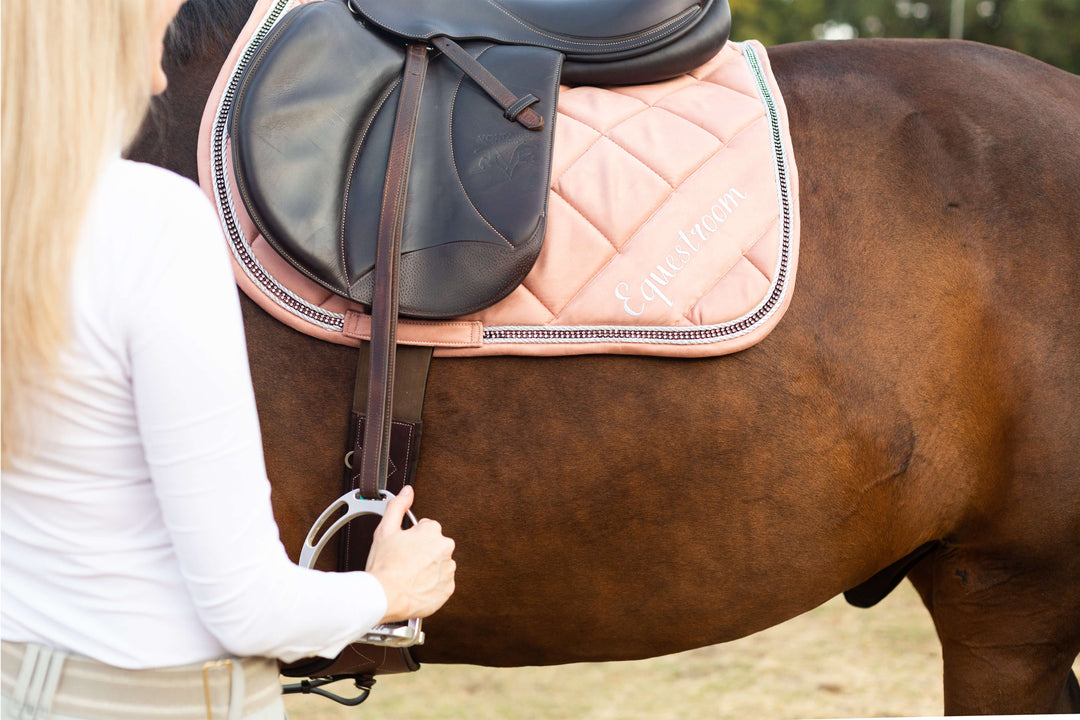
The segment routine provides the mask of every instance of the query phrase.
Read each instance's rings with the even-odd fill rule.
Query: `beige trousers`
[[[3,641],[0,657],[0,720],[283,720],[286,716],[282,703],[277,662],[262,658],[229,659],[173,668],[142,670],[127,670],[113,667],[85,657],[39,645]]]

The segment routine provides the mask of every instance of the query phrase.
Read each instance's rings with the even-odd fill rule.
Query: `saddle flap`
[[[314,2],[292,9],[259,46],[237,92],[230,132],[238,188],[248,211],[267,240],[288,261],[331,292],[370,306],[378,224],[404,57],[403,45],[362,25],[341,2]],[[401,314],[416,317],[450,317],[478,310],[502,298],[523,280],[538,255],[543,238],[554,124],[535,132],[505,118],[500,107],[443,55],[432,57],[423,91],[408,183],[401,263]],[[547,48],[466,43],[464,49],[516,93],[541,98],[533,108],[545,118],[555,118],[561,55]]]
[[[498,43],[546,47],[564,54],[568,62],[562,81],[572,84],[636,84],[666,79],[698,67],[717,53],[730,33],[730,13],[727,0],[521,0],[456,0],[432,4],[426,0],[348,0],[348,6],[356,15],[394,35],[424,42],[443,35],[458,40],[486,40]]]

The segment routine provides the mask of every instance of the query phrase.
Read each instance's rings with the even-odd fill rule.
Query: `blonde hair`
[[[69,317],[69,282],[73,253],[94,187],[107,159],[133,138],[151,95],[151,62],[160,40],[151,36],[161,0],[99,0],[67,3],[37,0],[4,0],[2,22],[2,253],[2,337],[0,341],[2,465],[6,467],[13,456],[24,451],[29,438],[23,417],[33,393],[57,375],[57,358],[65,342]]]

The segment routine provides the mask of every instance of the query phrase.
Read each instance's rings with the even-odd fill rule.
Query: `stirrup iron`
[[[331,537],[352,520],[365,515],[384,516],[387,503],[395,496],[387,490],[379,490],[379,499],[364,499],[358,490],[350,490],[327,507],[313,525],[304,541],[299,563],[302,567],[312,568]],[[356,642],[365,644],[401,648],[422,644],[425,638],[421,628],[422,621],[418,617],[405,621],[377,625]],[[347,510],[323,534],[323,528],[343,507]],[[414,526],[418,521],[410,509],[406,515]]]

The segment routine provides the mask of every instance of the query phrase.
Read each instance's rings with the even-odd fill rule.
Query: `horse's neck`
[[[218,74],[235,40],[256,4],[256,0],[190,0],[181,8],[167,38],[164,65],[170,83],[163,96],[155,100],[152,111],[128,153],[130,158],[162,166],[197,181],[197,166],[196,153],[199,128],[204,107]]]
[[[128,154],[131,159],[154,164],[166,168],[198,182],[197,153],[198,132],[207,98],[225,57],[198,58],[184,67],[166,66],[170,84],[162,97],[155,99],[150,112]]]

